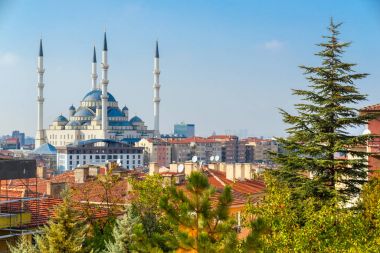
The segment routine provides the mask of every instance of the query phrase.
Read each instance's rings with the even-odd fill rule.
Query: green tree
[[[32,243],[31,239],[31,235],[24,235],[20,237],[19,237],[17,241],[16,245],[12,245],[8,244],[9,251],[12,253],[38,253],[38,251],[36,247]]]
[[[358,79],[366,78],[367,74],[357,73],[352,69],[356,64],[343,62],[342,57],[344,51],[351,43],[341,42],[338,37],[340,24],[335,24],[332,19],[329,28],[329,36],[322,36],[327,40],[317,45],[323,49],[315,55],[321,58],[322,64],[316,67],[301,66],[310,84],[308,90],[297,89],[293,90],[293,94],[300,97],[304,101],[294,105],[298,114],[293,115],[281,109],[284,122],[291,125],[287,130],[289,137],[277,139],[285,150],[285,154],[276,154],[275,161],[282,168],[274,174],[294,187],[299,187],[304,194],[328,198],[334,197],[328,192],[338,187],[339,196],[348,198],[359,193],[361,185],[365,182],[367,165],[366,160],[367,153],[354,148],[358,146],[366,145],[369,136],[356,136],[349,133],[349,128],[365,125],[368,119],[369,115],[360,115],[358,110],[352,106],[366,99],[366,95],[360,94],[354,83]],[[354,156],[355,159],[338,158],[337,154]],[[312,179],[308,179],[300,173],[312,173]]]
[[[232,195],[230,186],[225,187],[218,198],[216,205],[213,208],[211,198],[215,193],[215,189],[209,185],[207,177],[199,172],[192,172],[188,178],[188,182],[186,186],[186,192],[174,186],[169,186],[169,195],[164,195],[161,199],[160,206],[165,212],[170,222],[176,226],[176,230],[173,231],[176,239],[178,240],[179,248],[186,249],[193,249],[199,252],[234,252],[237,244],[236,233],[233,227],[234,223],[230,218],[228,212],[230,206],[232,202]]]
[[[246,215],[254,218],[249,220],[252,231],[244,243],[244,252],[378,252],[380,242],[378,239],[379,229],[375,224],[379,221],[378,216],[367,215],[369,214],[375,214],[379,207],[380,193],[374,193],[373,184],[366,186],[363,192],[362,200],[368,208],[359,208],[353,209],[343,208],[339,198],[333,198],[329,200],[322,201],[315,197],[309,197],[305,199],[294,199],[292,196],[293,189],[268,173],[266,177],[267,189],[267,193],[263,201],[258,205],[248,204],[246,210]],[[371,199],[370,204],[366,200]]]
[[[71,192],[67,189],[63,194],[63,202],[55,210],[54,216],[51,217],[46,226],[42,227],[42,234],[36,236],[37,246],[40,253],[48,253],[63,252],[68,253],[83,252],[83,245],[86,226],[80,221],[81,219],[74,207],[71,198]]]
[[[173,238],[171,233],[173,229],[171,224],[168,221],[163,210],[160,207],[160,200],[163,196],[167,195],[168,189],[165,187],[163,179],[160,175],[152,175],[150,176],[146,176],[144,180],[131,179],[130,182],[133,190],[129,193],[132,197],[131,204],[132,204],[133,212],[137,214],[143,226],[146,236],[146,237],[150,244],[161,248],[166,251],[175,249],[177,246]]]

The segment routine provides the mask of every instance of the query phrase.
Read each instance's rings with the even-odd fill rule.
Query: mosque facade
[[[43,144],[48,143],[57,147],[63,147],[71,144],[93,139],[107,139],[119,141],[134,138],[149,138],[159,136],[159,105],[160,101],[159,92],[160,87],[159,80],[160,71],[159,68],[159,57],[158,44],[156,41],[156,49],[154,59],[154,68],[153,73],[154,77],[153,94],[154,129],[150,131],[140,117],[136,116],[130,118],[128,109],[125,105],[122,109],[113,95],[108,92],[108,50],[106,33],[105,32],[103,45],[101,66],[102,74],[101,81],[97,82],[97,63],[95,47],[94,48],[92,64],[92,88],[83,98],[78,106],[71,105],[68,110],[68,116],[60,115],[45,129],[43,126],[43,107],[44,101],[43,90],[44,86],[43,77],[44,73],[42,40],[40,40],[40,44],[37,68],[38,76],[38,95],[37,99],[38,109],[38,115],[37,130],[35,143],[36,149]]]

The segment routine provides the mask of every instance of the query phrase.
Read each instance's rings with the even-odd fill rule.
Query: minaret
[[[97,67],[96,52],[95,45],[94,47],[93,53],[92,68],[92,76],[91,74],[92,80],[92,89],[95,90],[98,88],[97,85],[97,76],[98,78],[97,71]]]
[[[104,136],[104,138],[107,138],[106,133],[108,126],[107,108],[108,98],[107,85],[108,87],[108,77],[107,72],[109,67],[107,59],[107,55],[108,51],[107,45],[106,32],[104,34],[104,42],[102,54],[102,93],[101,97],[102,101],[102,128]]]
[[[43,64],[43,56],[42,39],[40,39],[39,52],[37,62],[38,82],[37,86],[38,90],[37,102],[38,108],[38,114],[37,131],[35,141],[35,148],[37,148],[46,142],[45,137],[45,133],[43,127],[43,105],[44,101],[43,92],[44,85],[43,80],[44,69]]]
[[[156,41],[156,50],[154,60],[154,71],[153,69],[154,78],[153,91],[154,95],[153,99],[154,105],[154,133],[155,137],[159,137],[160,132],[159,131],[159,109],[160,99],[159,92],[160,88],[159,79],[160,72],[159,67],[159,56],[158,41]]]

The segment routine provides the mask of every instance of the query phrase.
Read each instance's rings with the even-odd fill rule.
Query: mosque
[[[154,130],[149,130],[142,119],[136,115],[130,119],[128,109],[125,105],[121,110],[117,101],[113,95],[107,91],[109,82],[108,77],[108,70],[109,68],[107,55],[108,51],[106,33],[104,33],[104,41],[102,53],[102,60],[101,64],[102,74],[101,82],[98,83],[96,51],[94,46],[92,65],[92,90],[85,95],[77,108],[71,105],[68,110],[68,116],[59,115],[46,130],[43,127],[43,107],[44,101],[43,90],[44,86],[43,77],[44,73],[42,40],[40,40],[39,54],[37,63],[38,81],[37,87],[38,91],[37,103],[38,107],[38,115],[37,130],[35,142],[35,147],[37,148],[46,143],[59,147],[63,147],[73,143],[93,139],[108,139],[121,141],[132,138],[153,137],[159,136],[159,105],[160,101],[159,92],[160,87],[159,80],[160,71],[159,68],[159,57],[158,42],[156,42],[156,47],[154,59],[154,68],[153,73],[154,77],[153,90],[154,96],[153,100],[154,114]]]

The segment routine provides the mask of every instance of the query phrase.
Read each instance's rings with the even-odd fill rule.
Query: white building
[[[143,120],[137,116],[129,118],[129,110],[125,105],[121,110],[118,103],[113,95],[108,92],[108,71],[109,67],[108,62],[108,49],[106,35],[104,33],[104,43],[102,53],[102,61],[101,65],[102,71],[102,77],[100,82],[98,82],[96,52],[94,47],[92,66],[92,89],[85,95],[77,108],[72,105],[69,108],[67,116],[59,115],[46,130],[43,126],[43,106],[44,102],[43,89],[44,88],[43,77],[44,73],[42,41],[40,41],[40,47],[38,59],[38,96],[37,100],[38,104],[38,121],[35,146],[37,148],[45,143],[49,143],[57,147],[63,147],[67,145],[81,141],[93,139],[105,139],[120,140],[132,138],[152,137],[159,134],[159,102],[160,104],[159,91],[160,87],[159,80],[159,63],[158,44],[156,44],[156,52],[154,58],[154,82],[153,86],[154,96],[153,100],[154,114],[154,130],[148,130]]]
[[[106,139],[93,139],[69,145],[57,149],[57,167],[59,171],[71,170],[82,165],[103,165],[109,162],[116,162],[120,163],[121,167],[129,169],[140,167],[143,165],[143,148],[135,147],[130,144],[118,141]]]

